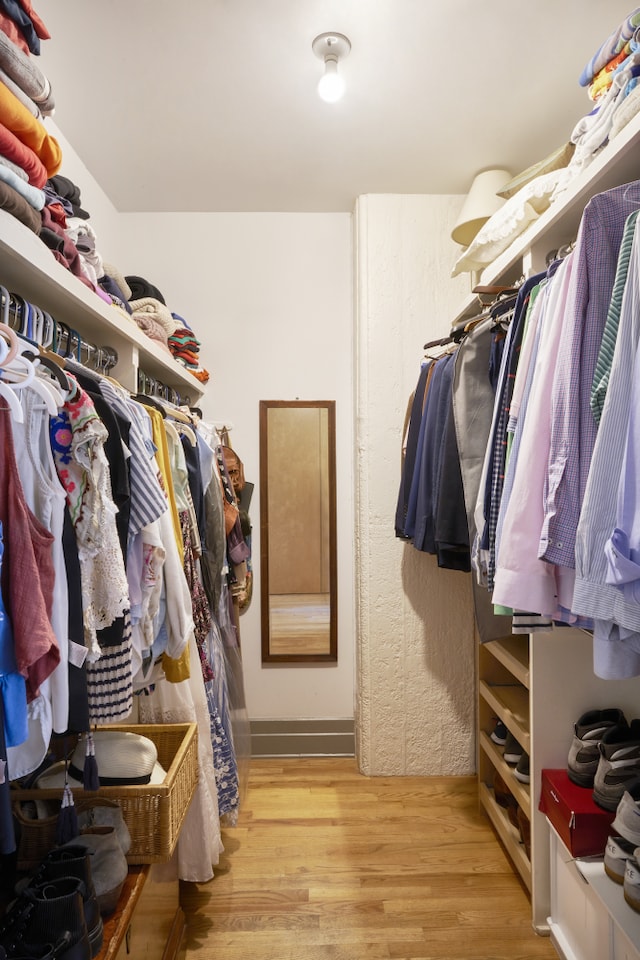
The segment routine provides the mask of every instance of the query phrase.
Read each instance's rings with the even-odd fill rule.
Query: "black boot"
[[[91,956],[95,957],[101,950],[103,942],[103,923],[93,880],[89,853],[85,845],[69,843],[62,847],[56,848],[49,852],[42,862],[40,870],[33,882],[37,883],[67,877],[73,877],[83,882],[85,890],[83,902],[84,915],[91,948]]]
[[[8,960],[33,958],[63,960],[91,960],[92,954],[84,916],[83,897],[85,893],[84,884],[75,877],[65,877],[26,887],[0,921],[0,945],[4,948]]]

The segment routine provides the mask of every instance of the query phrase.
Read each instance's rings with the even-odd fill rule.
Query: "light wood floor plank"
[[[558,960],[550,941],[532,930],[529,898],[478,803],[475,778],[365,778],[351,758],[252,759],[248,789],[237,827],[223,830],[224,854],[210,884],[181,884],[181,898],[188,925],[180,960],[346,960]]]

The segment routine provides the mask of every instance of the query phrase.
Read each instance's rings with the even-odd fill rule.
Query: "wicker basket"
[[[165,780],[160,784],[125,786],[103,786],[96,792],[87,793],[82,787],[73,785],[74,802],[80,811],[101,798],[118,802],[131,835],[131,847],[126,858],[130,864],[144,864],[167,861],[173,853],[183,821],[198,782],[197,724],[185,724],[157,724],[111,725],[102,729],[130,731],[146,736],[156,744],[159,762],[166,772]],[[28,819],[21,813],[21,806],[26,800],[62,800],[62,789],[15,789],[11,791],[15,816],[19,829],[18,866],[19,870],[32,869],[55,845],[56,816],[41,820]]]

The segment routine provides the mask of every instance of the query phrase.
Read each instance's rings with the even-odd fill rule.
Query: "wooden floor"
[[[188,923],[182,959],[191,960],[448,960],[529,960],[558,957],[548,938],[538,937],[531,926],[529,899],[478,804],[475,778],[367,778],[358,774],[354,759],[328,758],[261,759],[251,760],[248,790],[237,827],[222,832],[226,849],[214,879],[207,884],[182,884],[181,899]]]

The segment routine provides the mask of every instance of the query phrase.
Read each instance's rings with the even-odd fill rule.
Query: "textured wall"
[[[394,514],[399,481],[401,436],[407,401],[417,379],[424,341],[446,335],[453,315],[468,289],[468,277],[449,279],[458,249],[448,237],[462,198],[431,196],[365,196],[358,199],[356,211],[356,329],[356,549],[358,640],[357,651],[358,681],[356,731],[360,770],[367,775],[460,775],[475,771],[475,654],[470,574],[440,570],[435,560],[394,537]]]

